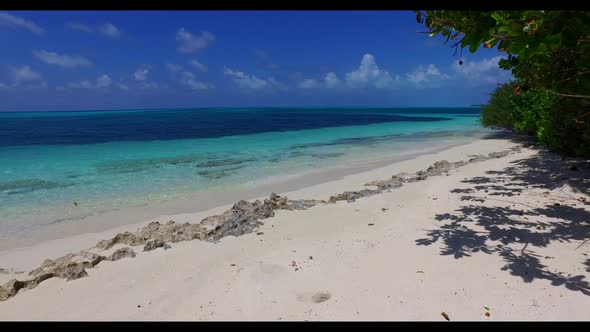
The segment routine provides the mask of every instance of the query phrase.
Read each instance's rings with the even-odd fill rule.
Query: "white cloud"
[[[198,69],[203,72],[207,72],[208,71],[208,67],[199,62],[199,61],[195,59],[191,61],[190,60],[190,64],[194,67]]]
[[[156,89],[160,86],[155,82],[141,82],[139,86],[142,89]]]
[[[184,68],[180,65],[172,63],[167,63],[166,66],[166,68],[172,72],[177,72],[183,69]]]
[[[274,77],[269,77],[268,79],[267,77],[267,82],[268,82],[270,86],[274,87],[280,90],[286,90],[288,89],[286,85],[282,83],[277,81]]]
[[[441,75],[441,74],[438,68],[433,64],[429,64],[427,68],[426,74],[432,76],[437,76]]]
[[[152,82],[148,81],[148,75],[151,70],[152,67],[149,65],[143,65],[137,69],[134,73],[134,79],[139,82],[139,88],[142,89],[154,89],[158,88],[159,85],[155,82],[151,81]]]
[[[108,22],[98,28],[99,32],[104,35],[113,38],[119,38],[121,34],[121,30],[112,24],[112,23]]]
[[[211,42],[215,40],[215,36],[211,33],[207,32],[202,32],[200,36],[196,36],[191,33],[185,29],[181,27],[178,31],[176,35],[176,39],[178,43],[178,51],[182,53],[191,53],[203,48],[206,48],[209,44]]]
[[[331,72],[327,73],[324,79],[325,83],[325,86],[328,88],[333,88],[337,87],[340,83],[340,81],[337,76],[334,72]]]
[[[12,77],[13,81],[17,84],[23,82],[41,81],[42,79],[41,74],[32,70],[28,65],[27,65],[20,67],[16,68],[12,68]]]
[[[393,86],[394,81],[389,73],[379,68],[376,63],[375,58],[370,54],[365,54],[362,59],[359,68],[356,70],[346,74],[346,82],[351,87],[365,87],[388,88]]]
[[[45,30],[33,22],[24,19],[20,17],[5,13],[0,13],[0,27],[5,27],[14,29],[19,28],[23,28],[32,32],[36,34],[42,34]]]
[[[126,85],[122,83],[116,83],[116,86],[120,89],[124,91],[130,90],[128,89],[130,88]]]
[[[421,65],[414,71],[406,74],[406,80],[420,87],[440,87],[443,83],[446,85],[451,82],[460,86],[467,87],[473,87],[488,84],[495,84],[509,81],[512,77],[510,72],[502,70],[498,66],[498,62],[503,56],[497,56],[492,58],[486,58],[479,61],[471,61],[463,60],[463,65],[459,65],[458,62],[453,63],[449,74],[443,72],[433,64],[425,66]]]
[[[68,87],[73,88],[82,88],[89,89],[94,87],[93,83],[87,80],[82,80],[84,81],[72,82],[68,83]]]
[[[224,75],[230,77],[238,87],[248,89],[261,89],[269,86],[269,83],[265,80],[257,77],[253,75],[248,75],[243,72],[233,70],[227,67],[224,67]]]
[[[190,79],[184,82],[188,85],[192,90],[208,90],[209,88],[210,87],[206,84],[192,79]]]
[[[100,26],[94,27],[89,26],[78,22],[72,22],[67,24],[67,28],[74,30],[89,33],[98,33],[108,37],[116,39],[120,37],[122,33],[120,29],[111,23],[107,22]]]
[[[108,87],[112,84],[112,80],[108,75],[104,74],[102,75],[96,79],[96,87],[99,88]]]
[[[134,76],[135,80],[139,81],[143,81],[147,80],[148,75],[151,69],[151,66],[147,65],[144,65],[140,67],[135,71]]]
[[[187,86],[193,90],[207,90],[214,87],[212,85],[201,82],[196,80],[194,74],[190,72],[186,71],[182,73],[181,78],[181,83]]]
[[[459,65],[458,62],[453,63],[453,68],[458,77],[469,85],[471,86],[483,84],[495,84],[509,81],[513,78],[511,72],[499,68],[498,63],[504,57],[500,56],[498,56],[491,58],[485,58],[479,61],[472,61],[464,60],[463,65]]]
[[[319,85],[318,81],[314,79],[304,79],[299,85],[301,88],[306,89],[310,89],[317,88]]]
[[[419,67],[417,70],[411,73],[407,73],[406,75],[409,82],[410,81],[415,83],[419,83],[427,80],[425,70],[424,72],[423,67]]]
[[[414,71],[405,75],[408,81],[418,84],[424,82],[430,82],[434,80],[450,78],[447,74],[441,74],[440,70],[433,64],[429,64],[426,68],[421,65]]]
[[[6,89],[10,87],[6,84],[2,82],[0,82],[0,89]]]
[[[303,89],[312,89],[325,87],[326,88],[334,88],[338,87],[341,83],[341,81],[334,72],[329,72],[324,76],[323,80],[309,79],[304,79],[299,83],[299,87]]]
[[[75,30],[89,33],[93,32],[93,29],[86,25],[76,22],[72,22],[68,24],[67,27],[73,30]]]
[[[404,87],[435,88],[451,85],[455,86],[458,84],[462,86],[472,87],[484,84],[494,84],[509,81],[512,77],[510,72],[499,69],[498,62],[502,57],[498,56],[477,61],[465,61],[461,67],[457,62],[445,72],[434,64],[420,65],[415,70],[404,75],[393,75],[378,66],[373,55],[367,53],[363,55],[359,68],[345,74],[345,78],[341,80],[335,72],[329,72],[322,78],[305,78],[300,74],[292,79],[298,81],[298,87],[302,89],[314,89],[347,87],[351,89],[360,88],[394,89]],[[246,81],[250,77],[264,82],[257,82],[259,86],[263,87],[265,80],[247,76],[242,72],[229,71],[234,77]]]
[[[500,56],[498,56],[491,58],[485,58],[480,61],[469,61],[465,60],[461,66],[458,62],[453,63],[453,68],[458,72],[469,75],[474,74],[479,74],[498,68],[498,62],[504,57]]]
[[[83,57],[77,56],[61,55],[57,53],[44,50],[38,51],[33,51],[33,55],[46,63],[56,65],[68,68],[72,68],[82,66],[88,66],[92,63],[87,59]]]
[[[100,76],[93,82],[86,80],[75,82],[70,82],[68,85],[69,88],[92,89],[106,88],[111,86],[113,82],[111,78],[108,75],[104,74]]]
[[[268,88],[273,89],[284,90],[282,91],[289,89],[286,85],[278,81],[273,77],[269,77],[265,79],[260,78],[254,75],[250,75],[245,73],[241,71],[233,70],[227,67],[224,67],[224,75],[228,77],[239,87],[243,89],[252,90],[256,90]]]

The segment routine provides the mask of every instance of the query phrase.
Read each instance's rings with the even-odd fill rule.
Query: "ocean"
[[[419,151],[424,153],[484,136],[488,132],[479,125],[480,108],[225,108],[44,112],[0,112],[0,238],[20,237],[48,225],[74,220],[122,208],[134,207],[210,191],[217,195],[240,188],[269,183],[315,170],[357,166],[411,155]]]

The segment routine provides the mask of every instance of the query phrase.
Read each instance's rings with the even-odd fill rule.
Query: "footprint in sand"
[[[332,296],[330,292],[324,291],[320,291],[322,292],[308,293],[301,293],[297,294],[297,300],[304,302],[320,303],[328,301],[331,297]]]

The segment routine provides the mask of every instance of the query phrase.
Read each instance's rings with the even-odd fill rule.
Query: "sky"
[[[460,58],[449,45],[444,46],[442,37],[429,37],[410,11],[218,11],[5,11],[0,13],[0,111],[28,111],[138,109],[206,107],[299,106],[467,106],[485,103],[496,84],[510,80],[511,74],[496,65],[504,55],[496,50],[482,48],[472,55],[466,48]]]

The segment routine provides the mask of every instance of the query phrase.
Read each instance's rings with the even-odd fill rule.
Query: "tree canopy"
[[[446,37],[445,44],[451,42],[456,51],[466,48],[473,54],[481,47],[496,48],[507,55],[498,63],[501,68],[511,70],[515,80],[510,86],[514,95],[508,96],[505,92],[506,88],[495,90],[505,98],[510,97],[512,129],[533,132],[543,143],[567,153],[582,155],[590,155],[590,100],[590,12],[580,11],[460,11],[435,10],[431,11],[416,11],[416,21],[427,28],[429,36],[441,35]],[[506,107],[507,103],[495,100],[494,104]],[[501,125],[507,126],[504,118]]]

